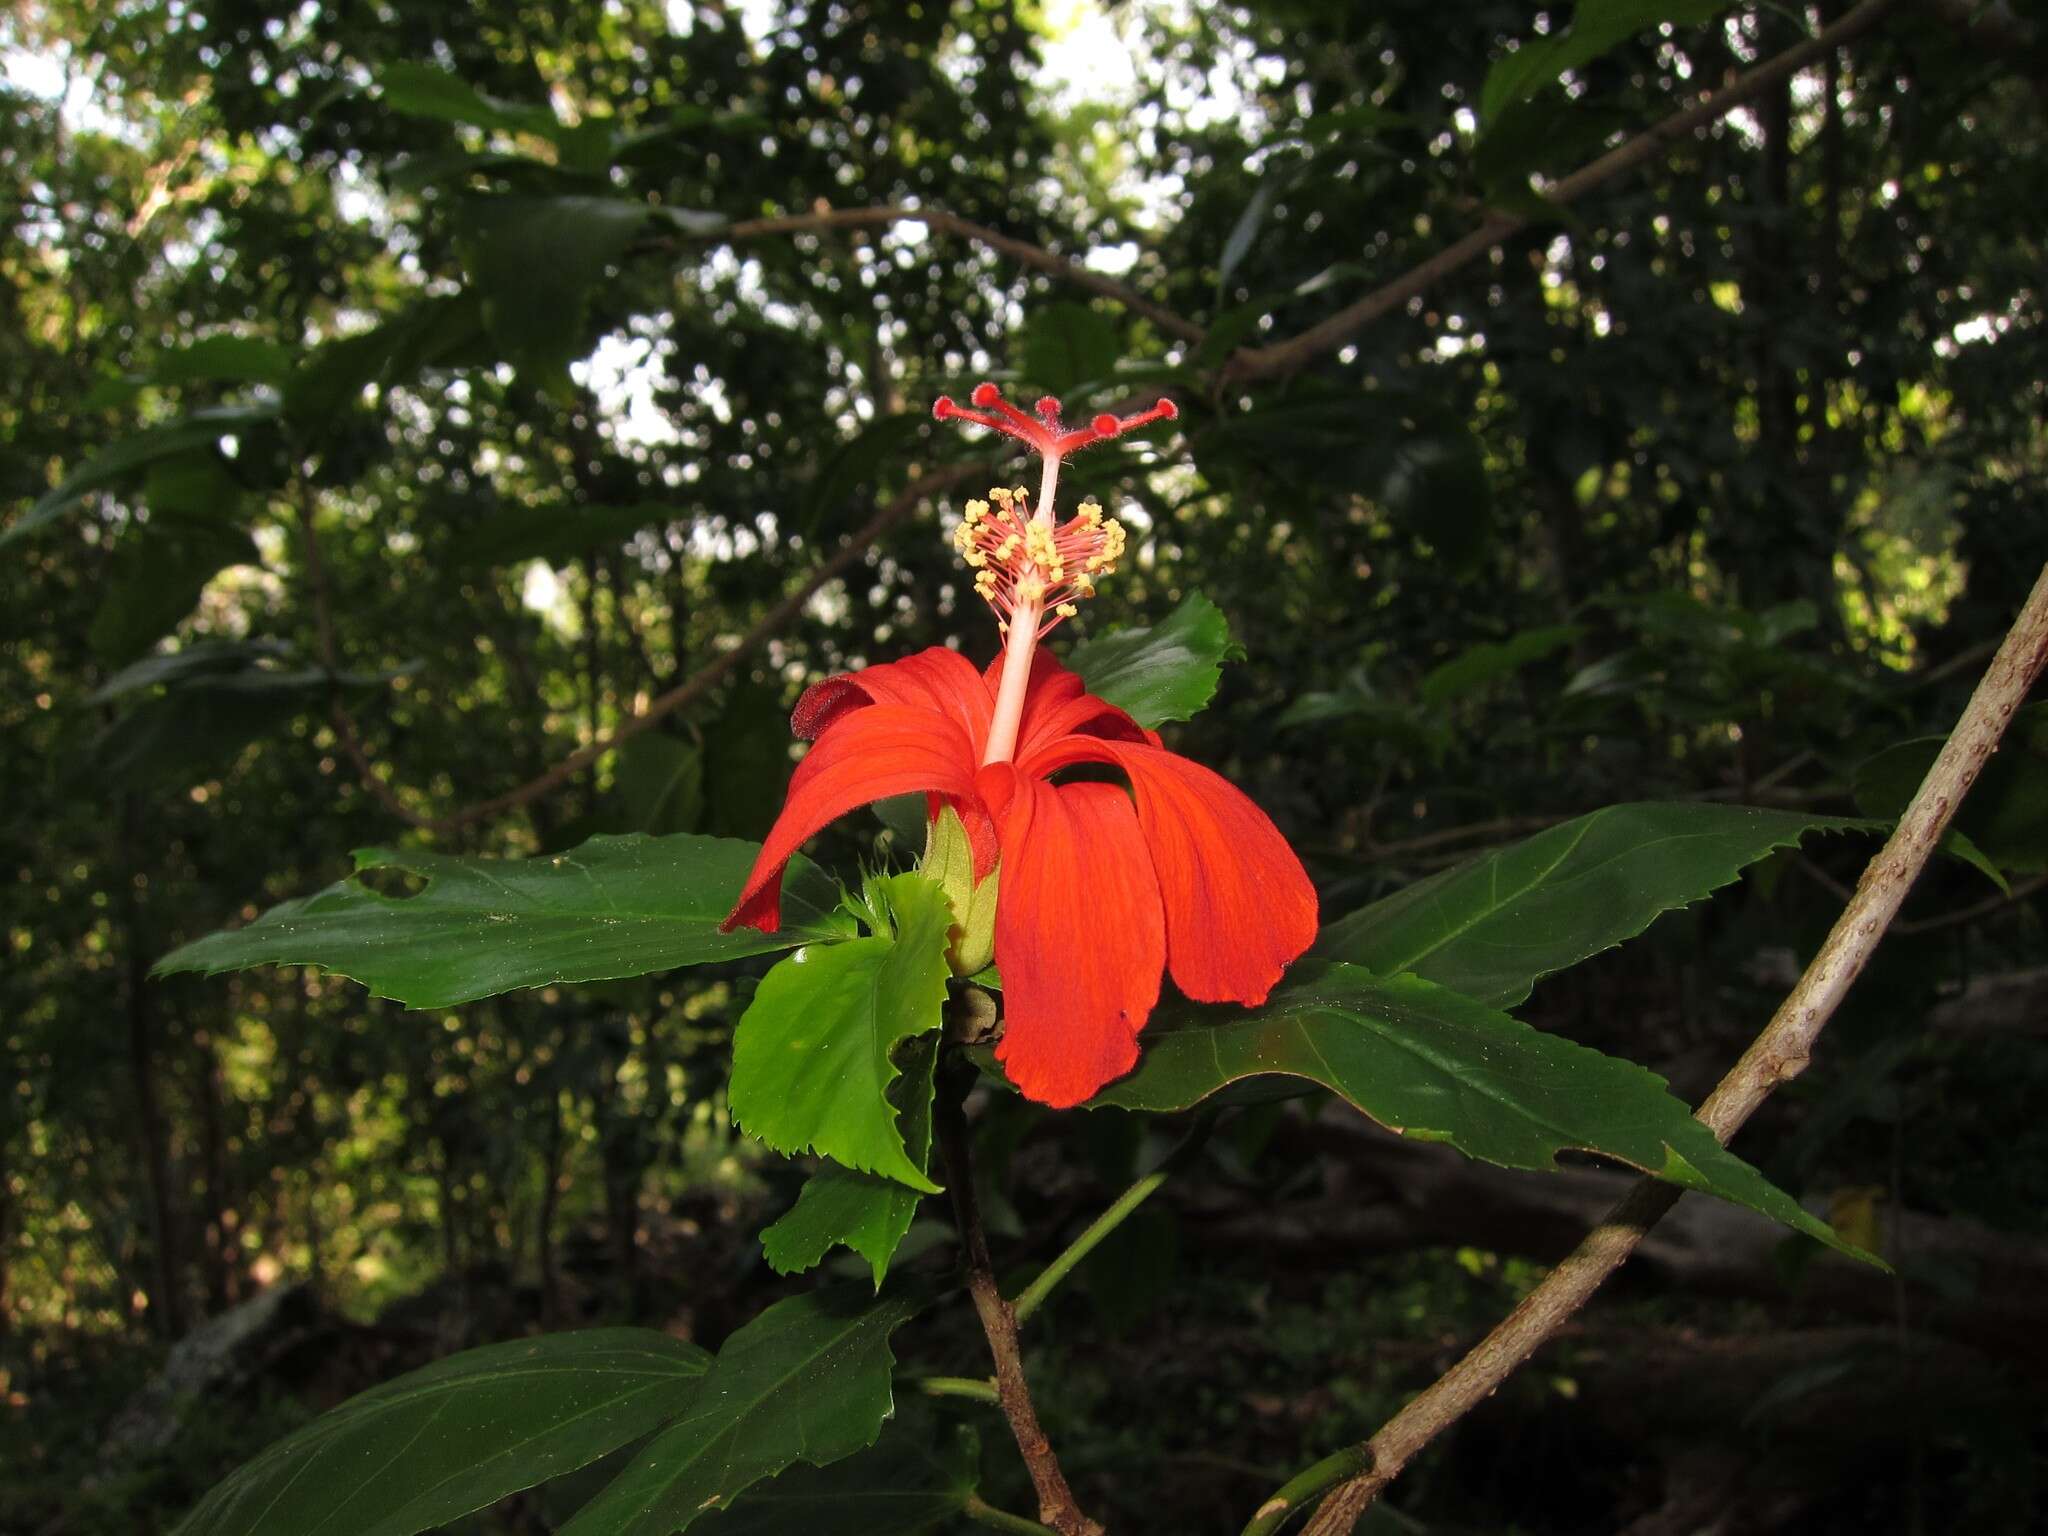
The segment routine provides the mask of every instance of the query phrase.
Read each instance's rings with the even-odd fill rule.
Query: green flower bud
[[[993,940],[999,869],[978,883],[974,881],[972,848],[958,813],[948,805],[928,827],[927,843],[919,872],[944,890],[953,913],[952,943],[946,958],[955,976],[970,977],[986,969],[993,959]]]

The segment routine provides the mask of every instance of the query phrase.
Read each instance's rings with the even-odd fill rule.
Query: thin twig
[[[1903,935],[1918,935],[1966,924],[2027,900],[2048,888],[2048,876],[2039,876],[2013,886],[2009,892],[1996,894],[1964,908],[1895,924],[1895,931]]]
[[[993,1379],[944,1376],[912,1376],[897,1378],[899,1383],[926,1396],[937,1398],[959,1398],[999,1405],[999,1395]]]
[[[609,733],[561,759],[535,778],[503,794],[439,815],[418,812],[399,798],[363,747],[353,722],[337,699],[333,709],[336,729],[366,788],[395,815],[413,827],[441,835],[539,800],[624,742],[707,693],[758,648],[776,635],[822,587],[861,561],[869,547],[929,497],[988,472],[986,464],[977,462],[952,466],[925,474],[880,510],[841,547],[727,648],[639,711],[620,720]],[[324,579],[314,579],[313,590],[323,646],[332,645],[332,622],[325,610]],[[308,536],[309,575],[318,559],[317,542]]]
[[[987,1337],[996,1370],[996,1393],[1040,1500],[1040,1519],[1064,1536],[1101,1536],[1102,1527],[1081,1513],[1037,1416],[1022,1365],[1016,1315],[999,1290],[979,1213],[960,1086],[942,1082],[934,1106],[935,1128],[963,1248],[968,1290]]]
[[[1341,348],[1359,329],[1405,304],[1528,225],[1530,217],[1496,211],[1474,231],[1353,304],[1287,340],[1235,353],[1224,367],[1220,384],[1224,391],[1256,380],[1292,373],[1312,358]],[[1549,203],[1566,205],[1592,189],[1650,160],[1668,143],[1706,125],[1871,28],[1898,4],[1898,0],[1867,0],[1815,36],[1783,52],[1690,107],[1642,131],[1627,142],[1545,189]]]
[[[1051,1527],[991,1506],[974,1493],[969,1493],[960,1512],[968,1519],[987,1528],[1010,1533],[1014,1536],[1058,1536]]]
[[[1759,1036],[1695,1114],[1724,1144],[1776,1088],[1805,1070],[1816,1038],[1866,964],[2019,706],[2048,664],[2048,567],[2044,569],[2024,607],[1892,835],[1864,873],[1848,905],[1807,969]],[[1326,1499],[1306,1528],[1305,1536],[1342,1536],[1421,1449],[1484,1399],[1577,1313],[1681,1195],[1678,1187],[1644,1177],[1589,1236],[1474,1349],[1384,1425],[1365,1445],[1372,1471],[1341,1485]]]
[[[1153,1171],[1138,1179],[1095,1219],[1016,1297],[1011,1306],[1018,1325],[1026,1321],[1070,1272],[1201,1149],[1215,1124],[1219,1113],[1213,1108],[1203,1113],[1185,1136]]]
[[[813,213],[738,221],[697,238],[713,243],[838,229],[879,226],[907,222],[923,223],[930,229],[981,244],[1017,262],[1051,274],[1072,285],[1107,298],[1152,321],[1161,331],[1198,345],[1207,337],[1205,329],[1126,286],[1073,260],[941,210],[889,205],[848,209],[822,209]]]

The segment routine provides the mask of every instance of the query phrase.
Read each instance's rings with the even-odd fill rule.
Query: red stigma
[[[976,385],[969,398],[977,409],[962,408],[946,396],[939,396],[932,409],[938,420],[961,419],[986,427],[1025,444],[1043,457],[1057,458],[1156,421],[1177,419],[1179,412],[1173,401],[1162,398],[1146,410],[1123,416],[1105,412],[1094,416],[1086,427],[1067,430],[1060,425],[1060,401],[1049,394],[1035,401],[1036,418],[1008,402],[994,383],[985,381]]]

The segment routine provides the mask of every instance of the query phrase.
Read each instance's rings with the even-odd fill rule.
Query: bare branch
[[[1897,6],[1899,0],[1866,0],[1813,38],[1792,47],[1685,110],[1649,128],[1550,187],[1545,195],[1552,204],[1569,204],[1596,187],[1652,159],[1671,141],[1696,131],[1873,27]],[[1403,305],[1528,225],[1529,217],[1495,212],[1476,230],[1336,314],[1287,340],[1236,353],[1223,368],[1221,382],[1224,389],[1294,371],[1316,356],[1340,348],[1362,327]]]
[[[1806,1070],[1815,1041],[1867,963],[2015,712],[2048,664],[2048,567],[2044,569],[2024,607],[1922,784],[1813,960],[1760,1035],[1695,1115],[1725,1144],[1774,1090]],[[1332,1491],[1307,1527],[1305,1536],[1343,1536],[1417,1453],[1485,1398],[1578,1312],[1681,1195],[1678,1187],[1644,1177],[1589,1236],[1474,1349],[1384,1425],[1366,1444],[1371,1470]]]
[[[839,229],[882,226],[905,222],[923,223],[932,230],[981,244],[1021,264],[1044,271],[1080,289],[1111,299],[1132,312],[1144,316],[1169,335],[1198,344],[1207,337],[1205,329],[1109,277],[1034,244],[972,222],[942,210],[889,205],[854,209],[822,209],[813,213],[739,221],[699,237],[712,243]]]

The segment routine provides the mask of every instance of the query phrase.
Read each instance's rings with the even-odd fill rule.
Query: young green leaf
[[[1127,711],[1143,728],[1154,729],[1164,722],[1190,719],[1209,703],[1220,681],[1222,663],[1244,654],[1230,632],[1227,618],[1205,596],[1191,592],[1161,624],[1119,630],[1084,641],[1065,660],[1083,679],[1089,692]]]
[[[632,1462],[563,1528],[562,1536],[671,1536],[799,1459],[821,1467],[873,1444],[892,1408],[890,1334],[918,1309],[914,1300],[875,1301],[844,1290],[815,1292],[778,1302],[733,1334],[719,1352],[689,1410],[646,1444]]]
[[[1355,965],[1303,962],[1268,1005],[1248,1013],[1206,1013],[1199,1022],[1147,1033],[1137,1071],[1099,1094],[1092,1104],[1156,1112],[1181,1111],[1240,1079],[1269,1074],[1293,1075],[1332,1089],[1369,1117],[1397,1133],[1450,1143],[1468,1155],[1511,1168],[1552,1171],[1556,1152],[1575,1148],[1611,1156],[1661,1178],[1746,1206],[1853,1256],[1868,1258],[1722,1146],[1656,1076],[1643,1068],[1535,1029],[1460,993],[1412,975],[1382,977]]]
[[[210,975],[262,964],[317,965],[361,982],[375,994],[418,1008],[444,1008],[517,988],[627,977],[788,948],[833,934],[836,889],[813,865],[795,859],[784,878],[784,931],[770,936],[745,927],[727,935],[718,931],[759,851],[750,842],[688,835],[657,838],[639,835],[595,837],[569,853],[517,861],[371,849],[357,852],[357,876],[272,909],[240,929],[208,935],[159,960],[152,974],[197,971]],[[393,897],[367,887],[359,876],[378,869],[405,870],[429,882],[417,896]]]
[[[1383,974],[1410,971],[1494,1006],[1510,1007],[1526,999],[1537,979],[1640,934],[1659,914],[1704,898],[1774,849],[1795,845],[1807,832],[1852,828],[1854,822],[1780,811],[1702,803],[1636,803],[1605,807],[1416,883],[1326,926],[1311,952],[1320,957],[1350,962]]]
[[[595,1460],[656,1430],[694,1400],[711,1359],[702,1349],[651,1330],[614,1327],[517,1341],[465,1352],[361,1394],[272,1445],[217,1486],[178,1528],[177,1536],[300,1536],[345,1531],[351,1536],[411,1536]]]
[[[760,1234],[765,1258],[775,1272],[788,1275],[815,1267],[834,1244],[843,1244],[869,1261],[878,1293],[892,1258],[909,1229],[922,1195],[896,1181],[829,1163],[805,1183],[794,1206]],[[911,1041],[898,1053],[902,1075],[890,1086],[890,1100],[900,1106],[898,1124],[910,1162],[921,1171],[928,1167],[932,1128],[931,1115],[937,1035]]]
[[[900,1073],[894,1057],[902,1043],[939,1029],[949,973],[945,957],[953,915],[940,887],[915,874],[903,874],[871,882],[888,931],[827,947],[810,947],[781,962],[764,979],[736,1031],[728,1103],[742,1128],[786,1155],[815,1151],[855,1170],[882,1175],[929,1194],[939,1188],[926,1177],[921,1158],[913,1160],[889,1094]]]

